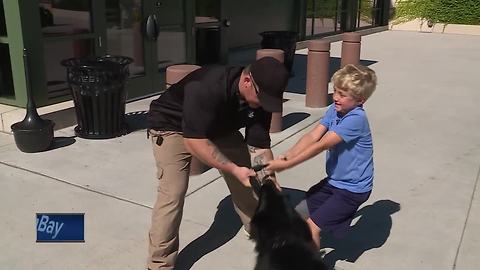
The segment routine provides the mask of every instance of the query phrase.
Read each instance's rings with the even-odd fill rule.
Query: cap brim
[[[272,112],[281,112],[282,110],[282,102],[283,102],[282,98],[270,96],[264,92],[261,92],[257,94],[262,107],[265,111]]]

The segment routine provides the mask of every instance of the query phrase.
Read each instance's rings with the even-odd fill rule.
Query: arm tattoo
[[[253,160],[253,166],[257,165],[261,165],[266,163],[265,161],[265,157],[262,155],[264,154],[256,156],[255,156]]]
[[[255,147],[249,145],[248,148],[252,158],[253,158],[253,166],[263,164],[265,163],[265,157],[263,153],[260,152],[262,151],[258,151],[259,149]]]
[[[211,154],[213,158],[219,162],[219,163],[224,164],[230,163],[230,161],[227,157],[222,154],[214,144],[209,141],[208,140],[208,145],[210,146],[212,150]]]

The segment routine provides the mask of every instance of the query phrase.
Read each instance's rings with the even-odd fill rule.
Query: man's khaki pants
[[[151,227],[149,233],[149,250],[148,269],[173,269],[179,246],[179,229],[182,217],[185,196],[188,185],[191,155],[185,148],[182,134],[177,132],[160,132],[151,130],[150,133],[157,170],[158,186],[157,198],[152,213]],[[249,223],[257,205],[257,201],[251,189],[245,187],[231,174],[221,172],[228,186],[236,210],[246,230],[249,230]],[[212,141],[223,154],[238,166],[250,167],[251,163],[248,148],[240,131],[222,138]]]

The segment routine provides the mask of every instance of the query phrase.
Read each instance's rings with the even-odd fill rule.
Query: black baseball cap
[[[263,57],[251,64],[250,71],[254,81],[257,85],[259,89],[258,97],[263,109],[269,112],[282,112],[283,94],[289,79],[289,73],[283,64],[283,63],[272,57]]]

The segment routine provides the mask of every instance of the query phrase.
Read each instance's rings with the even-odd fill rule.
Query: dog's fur
[[[287,204],[281,193],[277,190],[273,182],[267,179],[259,190],[259,204],[251,222],[251,237],[256,243],[255,249],[258,255],[255,270],[325,270],[327,269],[323,263],[320,254],[315,250],[309,228],[307,224],[293,208]]]

